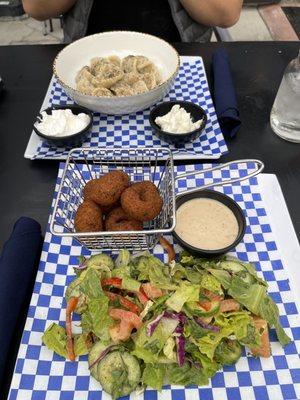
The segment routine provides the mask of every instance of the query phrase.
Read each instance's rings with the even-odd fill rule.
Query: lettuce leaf
[[[231,277],[230,273],[224,270],[209,268],[206,270],[211,273],[220,283],[223,287],[223,288],[227,290],[230,286],[231,282]]]
[[[173,337],[169,337],[166,342],[163,348],[163,352],[167,359],[172,361],[175,362],[177,361],[177,356],[175,350],[175,340]]]
[[[88,333],[82,333],[84,334],[76,335],[74,337],[74,351],[76,356],[85,355],[89,353],[89,348],[87,344],[89,342]]]
[[[185,325],[184,326],[184,336],[186,337],[190,337],[190,336],[194,339],[199,339],[204,336],[207,335],[208,331],[209,330],[205,329],[198,324],[192,319],[189,319]]]
[[[280,323],[279,316],[279,312],[278,308],[270,296],[266,296],[263,300],[260,306],[260,316],[266,320],[270,326],[275,328],[278,339],[282,346],[284,346],[288,344],[291,340],[287,334],[285,332],[281,324]]]
[[[170,274],[172,277],[173,281],[178,282],[179,282],[183,279],[186,279],[192,283],[196,284],[200,284],[203,273],[196,270],[192,268],[187,267],[183,267],[182,265],[178,263],[174,263],[174,264],[175,265],[170,267]]]
[[[61,326],[55,323],[52,323],[46,330],[43,335],[42,337],[42,341],[48,348],[64,358],[67,358],[66,341],[67,340],[66,335],[65,329]]]
[[[211,360],[205,355],[200,352],[198,347],[193,343],[189,341],[187,341],[185,347],[186,352],[188,358],[190,353],[193,360],[200,363],[204,372],[207,377],[208,378],[212,377],[220,368],[220,366],[215,360]]]
[[[91,268],[87,270],[85,275],[80,284],[81,291],[84,293],[87,298],[87,299],[92,298],[97,298],[103,296],[103,291],[100,283],[100,279],[98,273],[92,268]]]
[[[138,292],[140,288],[141,284],[141,283],[127,276],[123,276],[122,283],[122,288],[131,292]]]
[[[178,287],[172,281],[169,274],[169,268],[162,263],[159,259],[153,256],[149,255],[150,256],[144,256],[140,257],[137,266],[139,273],[138,280],[140,281],[147,280],[159,288],[170,290],[174,290]]]
[[[270,327],[274,327],[276,331],[278,339],[282,346],[286,345],[290,342],[290,338],[287,336],[282,327],[279,320],[279,311],[276,305],[266,291],[266,287],[257,283],[250,285],[246,283],[238,277],[233,277],[230,287],[228,291],[228,294],[238,301],[245,307],[252,312],[252,313],[261,317],[267,321]]]
[[[217,347],[215,351],[215,355],[214,356],[216,361],[221,364],[224,365],[231,365],[236,363],[241,356],[242,348],[241,344],[236,340],[224,339],[223,339]]]
[[[89,269],[86,274],[83,281],[81,283],[81,289],[86,297],[86,301],[87,307],[85,311],[82,316],[82,324],[84,332],[88,332],[89,330],[95,334],[99,338],[103,341],[108,341],[110,338],[109,331],[109,327],[113,325],[113,321],[109,315],[108,308],[109,300],[102,290],[97,272],[93,269]]]
[[[191,283],[184,281],[182,281],[179,288],[172,294],[166,302],[166,305],[177,312],[180,312],[183,306],[186,302],[195,301],[199,301],[200,285],[191,284]]]
[[[115,265],[117,268],[129,266],[127,265],[130,263],[131,257],[130,252],[126,249],[122,249],[118,251],[120,252],[119,253],[115,261]]]
[[[92,299],[88,301],[88,308],[86,312],[89,314],[90,319],[92,322],[92,331],[97,337],[103,341],[110,341],[109,327],[113,325],[113,321],[108,313],[108,305],[109,301],[107,297],[103,294],[101,298]]]
[[[139,346],[135,346],[134,350],[130,353],[133,355],[140,359],[141,359],[146,363],[156,363],[158,360],[158,356],[155,354],[154,354],[149,350],[143,348]]]
[[[248,325],[253,323],[252,319],[247,312],[238,311],[226,314],[221,314],[215,317],[215,325],[220,327],[220,332],[210,332],[205,336],[202,337],[198,340],[196,342],[201,352],[207,356],[211,361],[214,357],[215,351],[217,347],[224,338],[227,338],[232,335],[235,335],[236,339],[240,340],[247,336],[248,330]]]
[[[142,377],[142,381],[144,385],[149,386],[156,390],[161,391],[163,385],[165,373],[165,366],[162,364],[146,364]]]
[[[130,266],[124,266],[117,268],[113,270],[112,269],[111,276],[113,277],[117,277],[123,279],[125,277],[130,277],[130,275],[131,271]]]
[[[166,365],[166,374],[168,383],[178,385],[195,385],[200,386],[208,384],[208,377],[205,372],[205,371],[201,366],[197,367],[192,364],[186,361],[180,368],[178,364],[170,364]]]
[[[93,268],[97,269],[99,267],[106,267],[110,269],[111,271],[114,267],[114,263],[111,257],[103,253],[99,253],[101,254],[92,255],[89,259],[86,259],[85,264],[87,267],[88,268]]]
[[[138,331],[136,336],[134,339],[136,347],[142,348],[148,350],[153,354],[158,355],[163,348],[165,344],[168,339],[172,334],[178,325],[178,321],[174,319],[162,318],[157,326],[154,331],[151,337],[147,336],[146,328],[146,324]]]
[[[42,342],[51,350],[63,357],[67,359],[67,351],[66,347],[67,339],[65,328],[53,322],[45,331],[42,337]],[[88,334],[83,333],[79,335],[74,335],[74,351],[76,356],[84,355],[88,354],[89,350],[87,345],[88,341]]]
[[[201,284],[201,288],[206,289],[212,292],[219,294],[219,295],[223,295],[223,291],[221,287],[221,285],[217,278],[210,274],[206,274],[202,277]]]
[[[250,311],[256,315],[260,315],[259,312],[262,301],[267,295],[266,292],[266,287],[259,284],[254,284],[250,285],[246,283],[238,277],[234,276],[232,279],[231,284],[228,291],[228,294],[235,299]]]

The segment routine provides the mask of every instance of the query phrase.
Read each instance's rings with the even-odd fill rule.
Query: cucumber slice
[[[207,317],[211,316],[215,314],[219,311],[220,307],[220,302],[218,301],[211,301],[211,306],[209,310],[207,310],[202,307],[196,302],[188,302],[184,305],[189,314],[201,317]]]
[[[107,345],[103,344],[103,343],[99,341],[95,343],[91,349],[88,356],[88,364],[91,365],[95,362],[100,355],[107,347]],[[98,363],[91,368],[90,369],[91,374],[97,381],[98,379],[97,371]]]
[[[94,255],[89,258],[86,262],[86,265],[89,269],[89,267],[106,266],[111,270],[114,268],[114,263],[112,259],[112,258],[105,254],[97,254],[99,255]]]
[[[115,398],[116,398],[130,394],[137,386],[141,377],[141,372],[138,360],[133,356],[126,352],[122,353],[117,351],[114,351],[102,359],[98,365],[97,372],[98,377],[97,378],[104,390]]]

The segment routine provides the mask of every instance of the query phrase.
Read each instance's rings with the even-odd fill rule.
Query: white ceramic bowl
[[[78,40],[65,47],[57,56],[54,61],[53,70],[55,76],[68,95],[78,104],[94,111],[109,114],[127,114],[146,109],[160,100],[168,93],[178,72],[180,62],[178,53],[170,44],[163,40],[154,36],[142,33],[127,31],[114,31],[91,35]],[[122,58],[131,55],[142,55],[148,57],[158,68],[162,77],[162,83],[155,88],[145,93],[130,96],[116,97],[100,97],[83,94],[75,89],[75,77],[78,71],[85,65],[89,65],[90,61],[93,57],[105,57],[111,55],[116,55]]]

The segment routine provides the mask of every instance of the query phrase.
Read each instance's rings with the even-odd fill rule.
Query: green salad
[[[88,354],[88,361],[91,374],[114,399],[146,386],[160,390],[165,383],[181,385],[206,385],[211,377],[224,365],[236,363],[240,357],[244,346],[253,356],[270,357],[269,327],[275,328],[279,342],[284,346],[290,341],[280,324],[278,308],[267,292],[267,283],[259,277],[252,265],[228,256],[215,259],[196,258],[184,252],[180,255],[179,262],[171,261],[166,265],[148,252],[132,255],[126,250],[121,250],[115,260],[105,254],[94,255],[88,259],[81,257],[79,266],[75,269],[76,277],[67,288],[65,295],[67,303],[65,327],[52,323],[43,334],[43,343],[58,354],[73,361],[78,356]],[[81,314],[82,334],[72,334],[72,312]]]

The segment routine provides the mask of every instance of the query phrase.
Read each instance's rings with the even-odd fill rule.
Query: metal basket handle
[[[226,169],[227,166],[249,163],[253,163],[256,165],[256,169],[252,172],[246,175],[235,178],[225,179],[220,181],[207,184],[178,194],[178,197],[186,193],[191,193],[201,190],[206,189],[210,187],[221,186],[228,184],[230,184],[252,178],[262,172],[264,168],[264,164],[262,161],[254,159],[243,159],[229,162],[213,167],[204,169],[200,171],[193,171],[178,175],[174,178],[176,182],[182,178],[186,178],[190,176],[195,176],[209,172]]]

